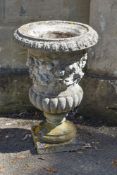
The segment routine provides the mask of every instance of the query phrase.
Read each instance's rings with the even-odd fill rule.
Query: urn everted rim
[[[91,27],[89,25],[77,22],[67,21],[55,20],[52,20],[48,21],[42,21],[34,22],[26,24],[23,25],[14,32],[14,36],[17,41],[23,46],[27,48],[39,49],[40,50],[56,52],[68,52],[81,50],[89,48],[93,46],[97,43],[98,39],[98,35],[96,31]],[[47,34],[51,32],[51,34],[57,33],[58,31],[58,34],[62,32],[61,31],[63,32],[60,37],[56,37],[50,36],[52,37],[46,37]],[[41,34],[38,36],[37,37],[38,33],[41,33],[40,31],[42,31],[43,34],[45,30],[46,33],[44,37],[41,37]],[[68,34],[69,35],[65,37],[64,37],[64,35]],[[71,33],[71,36],[69,36],[70,35]]]

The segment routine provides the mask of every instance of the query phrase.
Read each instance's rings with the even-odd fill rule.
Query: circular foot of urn
[[[33,126],[32,130],[34,137],[35,135],[36,141],[47,143],[54,144],[68,142],[75,138],[76,136],[76,129],[75,125],[71,122],[65,119],[65,121],[63,118],[63,121],[57,125],[52,123],[47,122],[43,122],[36,126]]]

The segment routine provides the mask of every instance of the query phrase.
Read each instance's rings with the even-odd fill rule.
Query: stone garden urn
[[[80,104],[83,96],[83,89],[78,85],[84,74],[83,69],[86,63],[87,57],[87,49],[95,45],[98,40],[98,36],[95,30],[94,30],[89,26],[81,23],[66,21],[56,21],[46,21],[34,22],[26,24],[17,29],[14,34],[15,39],[23,46],[27,49],[28,52],[27,65],[29,69],[30,76],[33,82],[31,87],[29,91],[29,97],[31,102],[35,107],[43,112],[46,120],[38,125],[33,127],[32,130],[34,141],[36,144],[47,145],[51,147],[52,145],[56,146],[70,143],[76,136],[76,129],[73,123],[67,120],[66,117],[68,113]]]

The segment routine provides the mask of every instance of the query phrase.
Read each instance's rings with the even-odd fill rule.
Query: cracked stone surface
[[[82,142],[82,146],[77,151],[57,153],[44,155],[36,155],[36,153],[33,145],[33,141],[31,135],[31,131],[30,129],[32,124],[39,121],[32,119],[25,119],[24,117],[19,119],[15,118],[9,118],[11,117],[6,118],[0,117],[0,127],[1,125],[0,132],[0,175],[44,175],[54,174],[59,175],[89,175],[93,174],[94,175],[117,175],[117,127],[106,127],[104,126],[96,127],[85,125],[78,125],[78,140],[81,145]]]
[[[95,45],[98,41],[98,34],[93,28],[88,25],[82,23],[70,21],[52,20],[50,21],[39,21],[26,24],[19,27],[14,33],[14,37],[17,42],[22,46],[27,48],[27,65],[29,69],[30,76],[33,82],[31,87],[29,91],[29,98],[31,103],[38,109],[44,112],[44,116],[46,117],[46,120],[41,126],[35,128],[33,131],[34,138],[38,138],[38,142],[42,141],[45,143],[54,144],[58,147],[57,142],[59,144],[68,142],[72,140],[76,137],[76,129],[74,125],[66,120],[67,113],[79,105],[82,99],[83,95],[83,89],[79,86],[79,82],[82,78],[84,74],[82,70],[85,66],[87,58],[87,49]],[[37,128],[41,131],[36,135]]]

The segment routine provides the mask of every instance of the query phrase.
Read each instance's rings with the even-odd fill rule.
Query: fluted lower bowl
[[[54,98],[50,97],[46,97],[46,96],[44,97],[40,94],[41,95],[37,94],[36,93],[32,88],[30,88],[29,93],[29,97],[31,102],[34,106],[42,111],[47,112],[45,113],[58,114],[64,112],[68,112],[73,109],[79,105],[81,101],[83,96],[83,92],[81,87],[79,85],[75,85],[74,88],[74,90],[71,90],[71,91],[66,94],[68,95],[62,95],[64,96],[59,95]],[[68,87],[67,91],[69,89]]]

